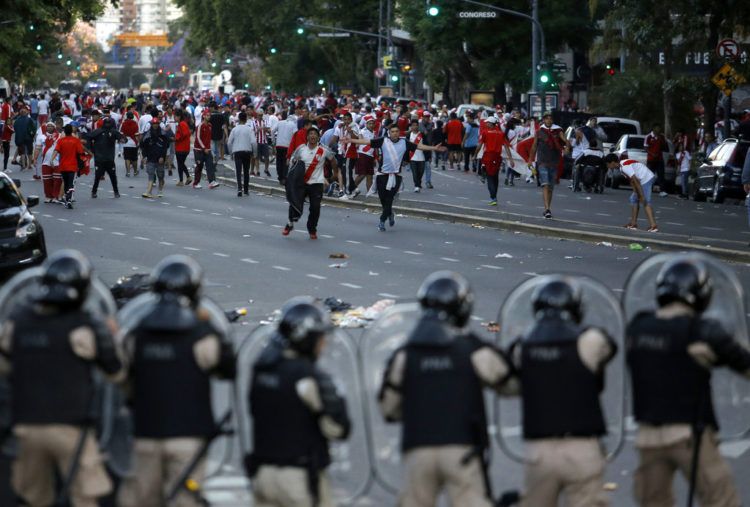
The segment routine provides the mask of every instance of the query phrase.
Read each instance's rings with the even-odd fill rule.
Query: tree
[[[94,21],[103,11],[106,0],[4,0],[2,9],[6,23],[0,24],[0,75],[12,80],[23,80],[42,73],[40,62],[51,57],[61,48],[65,37],[72,29],[77,21]]]

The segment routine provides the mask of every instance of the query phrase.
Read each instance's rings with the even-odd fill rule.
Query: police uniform
[[[499,352],[472,334],[456,334],[435,316],[425,315],[421,320],[405,346],[397,350],[388,362],[379,399],[381,411],[388,422],[402,421],[402,450],[406,467],[406,484],[398,505],[404,507],[434,506],[440,493],[444,488],[453,506],[478,507],[491,506],[485,468],[484,455],[489,446],[486,431],[487,426],[482,388],[491,387],[500,392],[511,373],[508,364]]]
[[[651,507],[672,506],[675,502],[672,489],[674,473],[678,470],[689,478],[695,442],[692,427],[696,420],[696,410],[706,429],[701,436],[696,491],[701,507],[739,507],[741,503],[733,482],[730,467],[719,452],[716,434],[718,427],[711,394],[710,369],[723,364],[750,378],[750,353],[735,341],[723,328],[720,322],[700,317],[689,306],[676,302],[653,312],[644,312],[636,316],[629,325],[627,334],[628,346],[627,359],[632,379],[634,414],[639,426],[636,442],[640,457],[640,462],[634,478],[634,495],[638,504]]]
[[[351,431],[345,400],[338,394],[330,376],[315,365],[321,339],[326,327],[323,311],[311,303],[292,300],[283,312],[280,330],[253,367],[249,398],[253,432],[253,453],[245,458],[248,475],[253,479],[254,507],[330,507],[334,505],[330,483],[325,471],[331,462],[328,448],[329,440],[346,439]],[[294,331],[316,319],[321,326],[312,333],[308,330]],[[293,324],[285,331],[285,322]],[[306,320],[305,314],[312,316]]]
[[[233,350],[212,323],[208,314],[197,306],[196,294],[200,284],[199,266],[185,256],[172,256],[164,260],[155,270],[155,291],[161,294],[159,299],[124,339],[125,354],[129,365],[128,387],[132,402],[134,428],[133,473],[126,480],[120,493],[119,504],[124,507],[161,507],[170,491],[207,441],[216,434],[211,402],[211,376],[233,378],[235,366]],[[191,269],[195,271],[190,295],[191,304],[186,304],[180,288],[166,286],[158,288],[161,274],[173,268],[177,271]],[[168,506],[196,506],[202,503],[183,488]],[[204,473],[204,463],[200,462],[189,478],[200,484]]]
[[[604,385],[603,368],[616,352],[616,345],[603,331],[593,328],[585,329],[576,324],[554,316],[539,319],[533,329],[513,347],[512,357],[519,374],[522,396],[523,435],[527,447],[525,485],[522,506],[535,507],[557,506],[559,495],[564,492],[570,505],[592,507],[610,505],[602,488],[605,464],[605,458],[599,439],[607,432],[599,397]]]
[[[92,424],[95,416],[93,406],[95,390],[93,375],[95,367],[115,381],[122,372],[110,330],[104,322],[83,310],[59,311],[53,307],[32,304],[13,311],[3,327],[0,339],[0,352],[4,357],[4,371],[10,370],[12,401],[13,432],[18,442],[18,455],[13,465],[12,484],[15,491],[31,507],[48,507],[56,498],[55,473],[66,478],[82,436],[84,440],[77,470],[70,488],[70,501],[74,507],[96,507],[98,498],[110,493],[112,485],[108,477],[93,433],[83,429]]]

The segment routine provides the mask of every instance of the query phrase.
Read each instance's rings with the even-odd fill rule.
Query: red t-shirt
[[[78,155],[84,155],[84,148],[79,138],[72,136],[66,136],[59,139],[55,149],[60,156],[59,169],[62,172],[78,172]]]
[[[129,119],[125,119],[122,123],[120,128],[120,132],[125,136],[131,139],[136,143],[136,136],[139,130],[138,123],[134,120]]]
[[[0,140],[3,142],[10,142],[12,138],[14,131],[13,127],[11,122],[7,122],[4,126],[2,130],[2,136]]]
[[[211,127],[210,123],[206,118],[201,124],[195,137],[194,145],[194,149],[203,150],[211,148]]]
[[[663,135],[655,135],[651,133],[644,139],[644,146],[647,152],[647,160],[650,162],[662,159],[662,152],[665,151],[666,140]]]
[[[493,153],[497,153],[501,152],[503,146],[508,145],[508,141],[503,131],[496,129],[487,129],[480,135],[479,142],[484,144],[485,152]]]
[[[190,151],[190,131],[188,123],[184,120],[183,120],[178,123],[176,134],[175,132],[175,152],[181,153],[185,153]]]
[[[452,145],[460,145],[463,140],[463,124],[457,119],[453,119],[448,121],[444,127],[444,131],[446,135],[447,139],[447,144]]]

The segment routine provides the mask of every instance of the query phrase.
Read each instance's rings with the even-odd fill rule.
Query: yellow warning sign
[[[745,77],[737,72],[730,64],[724,64],[721,68],[712,78],[712,82],[718,87],[728,96],[740,85],[746,82]]]

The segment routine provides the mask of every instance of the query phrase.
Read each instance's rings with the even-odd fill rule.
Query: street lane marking
[[[221,216],[223,214],[215,212],[211,212],[211,215],[217,216]]]
[[[200,249],[198,248],[186,246],[182,248],[189,251],[200,251]]]
[[[326,278],[327,277],[315,274],[307,274],[306,276],[314,279],[321,280],[325,280]]]
[[[150,238],[139,236],[134,236],[134,239],[145,241],[150,241]]]
[[[686,224],[674,222],[665,222],[666,224],[678,226],[683,226]]]
[[[457,259],[456,259],[448,257],[441,257],[440,259],[445,261],[452,262],[461,262]]]
[[[162,241],[158,243],[161,245],[168,246],[174,246],[174,243],[163,241]]]
[[[272,228],[276,228],[281,229],[282,227],[281,225],[273,224],[271,226]]]
[[[702,226],[701,229],[716,231],[723,231],[723,229],[721,228],[706,226]]]
[[[422,253],[413,251],[410,251],[406,250],[408,251],[403,251],[403,253],[411,255],[422,255]]]
[[[234,216],[229,217],[232,219],[239,220],[243,220],[243,218],[242,217]]]
[[[358,285],[349,283],[340,283],[340,285],[346,287],[354,289],[361,289],[362,287]]]
[[[329,239],[333,239],[334,237],[335,236],[325,234],[321,234],[319,235],[323,238]]]
[[[219,257],[226,258],[230,257],[229,255],[224,253],[218,252],[213,252],[213,255]]]
[[[539,274],[535,272],[525,272],[521,274],[523,274],[529,276],[536,276]]]
[[[601,216],[608,217],[612,216],[611,214],[603,213],[596,213],[597,216]]]
[[[103,229],[99,227],[92,227],[94,226],[90,227],[91,230],[100,231],[104,230]]]
[[[180,205],[179,205],[176,207],[183,209],[187,209],[186,206]]]
[[[390,249],[390,247],[379,245],[373,245],[374,248],[383,249],[381,250],[386,250]]]
[[[264,222],[256,220],[251,220],[251,222],[256,224],[263,225],[264,223]]]
[[[42,214],[43,217],[48,218],[53,218],[53,216],[48,214]]]
[[[503,268],[498,266],[482,264],[481,267],[487,268],[489,269],[502,270]]]
[[[282,266],[275,265],[271,267],[274,269],[276,269],[282,271],[291,271],[291,268],[286,267]]]
[[[257,264],[260,262],[250,258],[244,258],[240,261],[252,264]]]
[[[58,221],[65,222],[69,222],[69,220],[64,218],[57,218]]]
[[[353,240],[346,240],[347,243],[356,244],[361,244],[361,242]]]
[[[126,236],[126,234],[121,232],[114,231],[110,233],[117,236]]]
[[[562,211],[574,213],[580,213],[580,211],[578,210],[567,209],[563,209]]]
[[[400,297],[397,295],[392,294],[388,293],[379,293],[378,295],[382,297],[392,299],[396,299]]]
[[[192,211],[198,212],[202,212],[205,210],[197,209],[192,209]]]
[[[84,227],[85,225],[81,223],[77,222],[73,222],[73,226],[74,225],[81,227]]]

